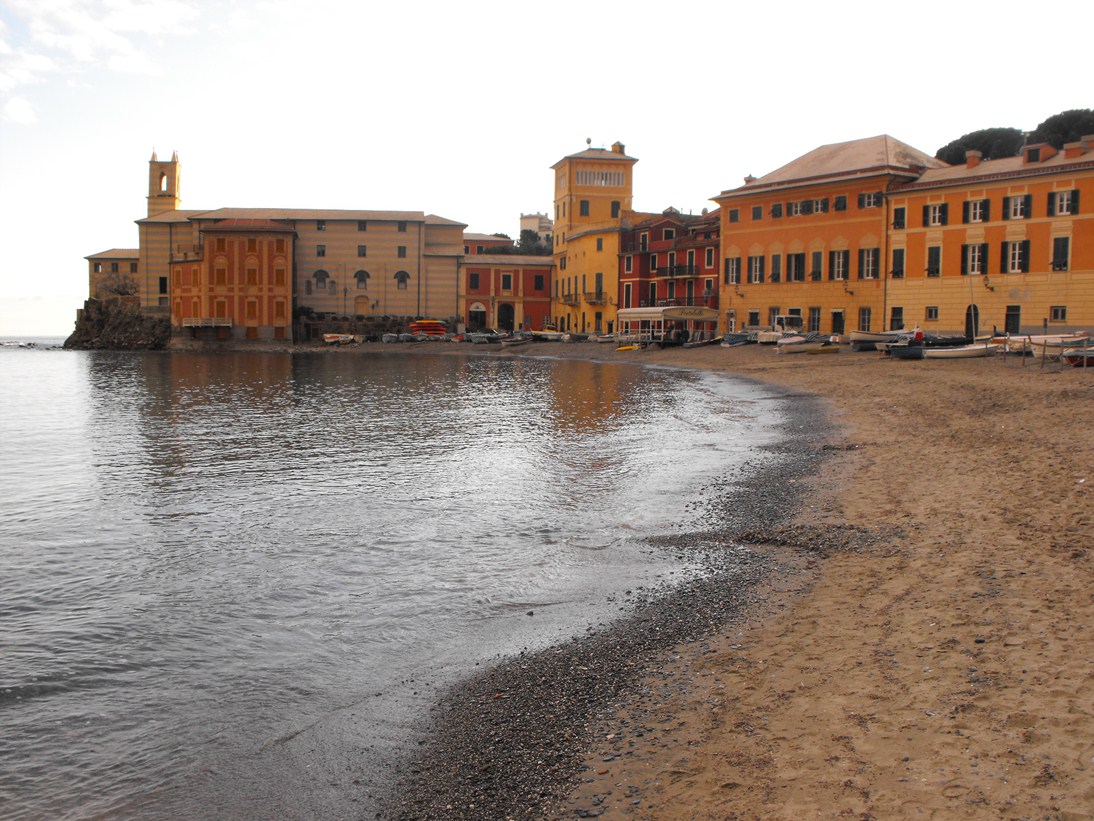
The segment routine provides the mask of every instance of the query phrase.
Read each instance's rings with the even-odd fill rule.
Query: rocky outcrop
[[[85,302],[83,310],[79,314],[74,331],[65,341],[64,348],[90,350],[97,349],[118,350],[159,349],[166,348],[172,332],[167,317],[154,317],[143,314],[138,304],[120,299],[96,300],[92,299]]]

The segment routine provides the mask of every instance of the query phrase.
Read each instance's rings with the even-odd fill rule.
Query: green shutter
[[[968,200],[962,203],[962,223],[966,224],[969,223],[970,215],[970,208],[971,204]]]
[[[1021,242],[1021,269],[1023,273],[1028,273],[1030,265],[1030,242],[1028,239]]]
[[[981,272],[987,275],[989,260],[989,244],[984,242],[981,246]]]
[[[1032,217],[1032,197],[1031,193],[1024,196],[1024,218],[1028,219]]]
[[[984,222],[988,222],[990,219],[990,206],[991,202],[990,199],[985,198],[982,202],[982,218]]]
[[[1078,189],[1074,189],[1071,193],[1072,193],[1071,207],[1071,214],[1076,216],[1079,212],[1079,195],[1080,193]]]
[[[969,247],[966,243],[961,246],[961,275],[968,275],[968,267]]]
[[[941,225],[948,225],[948,203],[943,203],[940,207],[940,218]]]
[[[1011,210],[1010,205],[1011,197],[1008,196],[1003,198],[1003,213],[1002,217],[1005,221],[1010,219]]]
[[[829,261],[828,280],[834,280],[834,273],[836,266],[836,251],[829,251]]]
[[[1047,197],[1047,215],[1051,217],[1056,215],[1056,191],[1049,191]]]
[[[925,204],[922,208],[922,225],[925,227],[929,226],[930,216],[930,206]]]
[[[1001,242],[1000,263],[1000,273],[1008,273],[1008,253],[1009,249],[1008,247],[1009,243],[1006,241]],[[1005,207],[1004,212],[1006,213],[1007,209]]]

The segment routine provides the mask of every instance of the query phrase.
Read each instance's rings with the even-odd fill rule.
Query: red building
[[[624,308],[678,306],[718,307],[718,280],[720,217],[718,209],[701,215],[684,215],[671,208],[658,215],[635,214],[629,225],[624,224],[622,231],[619,276],[619,307]]]
[[[551,314],[551,285],[554,266],[553,257],[510,255],[474,255],[461,260],[459,271],[461,314],[468,330],[490,327],[506,331],[543,329],[549,322]]]

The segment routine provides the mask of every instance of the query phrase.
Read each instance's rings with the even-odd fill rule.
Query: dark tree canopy
[[[1075,142],[1086,136],[1094,134],[1094,110],[1086,109],[1073,109],[1056,114],[1045,119],[1029,136],[1029,143],[1047,143],[1059,149],[1066,143]]]
[[[963,164],[966,160],[965,151],[976,150],[981,152],[983,161],[1015,156],[1020,152],[1025,140],[1023,133],[1020,129],[1005,127],[995,127],[968,133],[944,146],[936,152],[936,157],[952,165]]]

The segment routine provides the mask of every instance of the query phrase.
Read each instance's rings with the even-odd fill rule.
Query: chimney
[[[966,167],[970,169],[977,167],[982,162],[982,152],[977,150],[966,150],[965,154],[966,160]]]
[[[744,178],[744,182],[746,185],[756,181],[757,178],[750,174]]]
[[[625,146],[621,142],[617,141],[610,147],[613,153],[621,154],[625,154]]]

